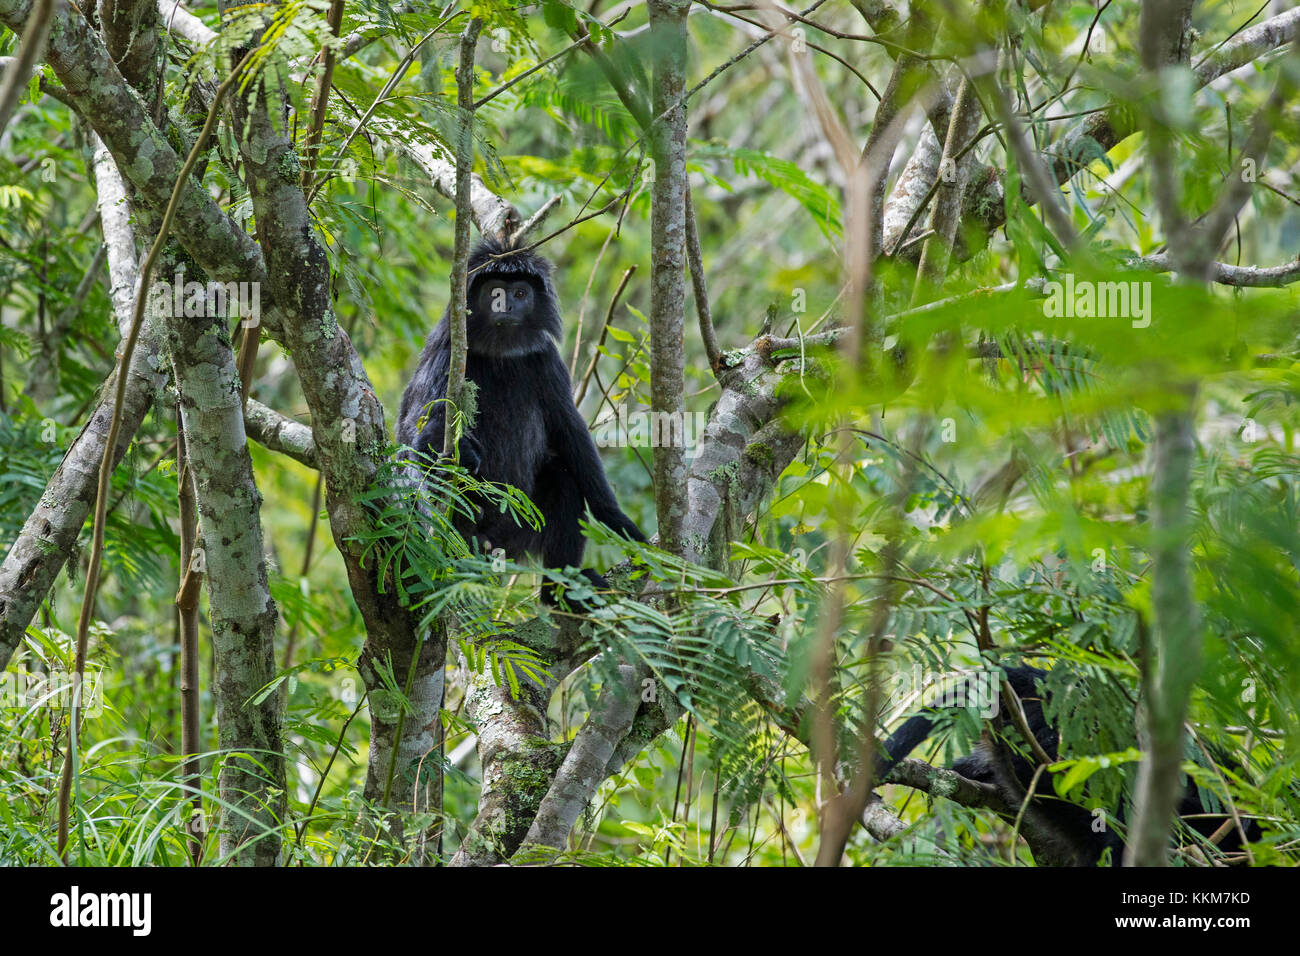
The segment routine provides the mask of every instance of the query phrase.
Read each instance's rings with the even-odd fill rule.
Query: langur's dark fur
[[[1109,848],[1111,865],[1121,865],[1124,842],[1110,822],[1126,820],[1124,807],[1107,813],[1107,826],[1100,834],[1093,829],[1097,818],[1091,810],[1057,797],[1050,772],[1041,775],[1026,811],[1041,839],[1036,842],[1036,851],[1045,858],[1038,862],[1049,865],[1096,866]],[[986,733],[976,751],[955,761],[950,769],[967,778],[994,786],[1008,806],[1020,808],[1033,778],[1035,766],[1017,751]],[[1011,687],[1020,698],[1028,726],[1048,756],[1056,758],[1060,735],[1047,721],[1043,711],[1045,671],[1028,666],[1003,668]],[[883,745],[884,753],[876,764],[875,780],[883,780],[892,768],[931,735],[935,722],[932,711],[909,717]],[[1193,817],[1209,812],[1195,784],[1190,781],[1177,810],[1180,817]],[[1205,838],[1215,833],[1227,818],[1217,813],[1184,821]],[[1229,852],[1241,849],[1241,835],[1234,826],[1218,844],[1220,851]],[[1255,821],[1243,821],[1248,839],[1257,839],[1260,831]],[[1019,740],[1009,721],[1000,716],[1004,732]]]
[[[547,261],[532,252],[513,249],[499,242],[484,239],[469,256],[467,378],[477,384],[477,418],[460,443],[461,462],[480,479],[513,485],[527,494],[546,519],[541,530],[518,526],[513,518],[486,509],[473,529],[462,529],[503,549],[512,560],[534,555],[549,567],[581,567],[585,544],[579,525],[585,509],[614,531],[638,541],[646,540],[634,522],[623,513],[607,480],[593,440],[573,401],[571,378],[558,350],[563,327]],[[399,412],[397,439],[422,454],[436,458],[443,450],[445,396],[450,360],[450,307],[427,339],[415,372],[405,390]],[[478,308],[481,286],[494,279],[525,280],[533,287],[533,307],[529,315],[503,320]],[[584,572],[596,584],[604,581],[593,572]]]

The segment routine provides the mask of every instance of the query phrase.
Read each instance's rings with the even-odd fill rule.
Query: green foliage
[[[739,149],[711,144],[696,149],[695,156],[700,159],[731,159],[736,173],[742,176],[753,176],[797,200],[829,240],[836,240],[842,237],[843,227],[839,203],[830,191],[807,175],[797,164],[774,155],[751,149]]]

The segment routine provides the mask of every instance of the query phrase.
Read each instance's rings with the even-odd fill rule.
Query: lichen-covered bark
[[[872,122],[872,126],[862,153],[863,160],[879,171],[873,178],[870,217],[871,240],[870,249],[878,256],[883,244],[883,220],[889,168],[892,162],[897,137],[885,138],[890,126],[899,115],[909,107],[930,73],[928,62],[909,53],[899,53]],[[906,47],[922,54],[927,54],[935,36],[935,27],[925,3],[914,3],[908,29],[904,37]]]
[[[445,639],[440,628],[419,647],[419,655],[407,699],[408,710],[402,719],[399,706],[377,671],[372,632],[368,626],[366,648],[357,666],[368,691],[371,720],[370,747],[364,795],[377,805],[388,791],[390,808],[404,811],[429,810],[428,785],[432,774],[438,771],[439,724],[444,684]],[[407,649],[404,659],[395,653],[393,672],[399,687],[405,689],[412,651]],[[392,771],[391,790],[388,783],[390,767]]]
[[[346,566],[351,591],[367,628],[359,669],[370,690],[378,690],[377,670],[391,662],[394,674],[403,682],[415,658],[413,699],[420,702],[421,713],[408,716],[403,732],[414,736],[397,747],[399,764],[391,794],[391,807],[412,808],[416,797],[413,760],[416,746],[427,752],[425,735],[433,732],[445,658],[445,636],[438,630],[421,644],[417,639],[414,615],[401,605],[393,588],[385,589],[376,576],[377,561],[364,562],[364,536],[372,527],[370,510],[359,498],[376,480],[386,447],[384,413],[349,337],[338,323],[331,303],[327,253],[314,232],[301,182],[301,169],[282,116],[278,93],[288,82],[288,63],[273,53],[251,96],[234,105],[241,154],[259,228],[268,253],[267,284],[283,315],[283,340],[291,351],[311,417],[317,463],[324,479],[332,536]],[[375,802],[383,798],[390,756],[398,744],[396,718],[372,713],[370,758],[365,795]]]
[[[882,250],[891,255],[899,254],[903,242],[917,234],[917,228],[914,224],[908,236],[903,234],[913,220],[921,221],[917,212],[939,174],[943,145],[930,126],[924,126],[916,145],[885,204],[882,216]],[[918,243],[914,248],[919,257],[920,247]]]
[[[477,174],[470,174],[470,207],[481,234],[485,236],[508,235],[520,226],[520,215],[513,205],[490,191]],[[456,188],[456,165],[437,156],[432,145],[421,143],[414,143],[400,136],[394,136],[393,145],[421,167],[428,177],[432,186],[445,197],[454,200]]]
[[[685,92],[686,14],[690,3],[680,0],[648,0],[652,40],[656,50],[653,72],[653,110],[656,120],[650,132],[656,176],[652,191],[650,340],[651,402],[652,415],[680,416],[684,407],[684,341],[686,234],[685,106],[679,102]],[[680,553],[686,505],[684,482],[686,472],[684,448],[679,443],[663,442],[652,448],[660,547]]]
[[[161,76],[159,65],[160,53],[159,12],[157,0],[98,0],[99,23],[108,51],[122,72],[143,95],[152,100]]]
[[[202,531],[199,545],[204,559],[216,674],[214,696],[221,749],[242,754],[223,758],[218,784],[223,804],[219,834],[221,853],[238,865],[276,865],[280,852],[280,829],[285,819],[285,779],[278,698],[273,694],[259,704],[248,703],[275,675],[273,644],[278,615],[270,595],[260,522],[261,495],[256,487],[244,429],[240,382],[225,316],[165,318],[185,433],[187,460],[194,477]]]
[[[523,840],[561,762],[567,743],[549,743],[545,715],[558,681],[588,659],[595,650],[581,635],[577,619],[567,618],[554,628],[546,619],[536,618],[516,627],[510,637],[535,651],[546,664],[549,677],[542,686],[524,681],[519,699],[512,697],[508,688],[497,687],[482,675],[467,694],[467,712],[477,730],[477,750],[483,776],[477,814],[450,866],[494,865],[509,860]],[[612,580],[618,580],[617,568],[609,573]]]
[[[1281,12],[1267,20],[1244,29],[1207,54],[1193,69],[1198,85],[1203,86],[1243,66],[1268,53],[1293,43],[1300,33],[1300,6]]]
[[[138,263],[126,186],[111,154],[100,138],[92,132],[93,165],[101,227],[105,240],[109,278],[109,293],[120,334],[125,338],[129,332],[138,275]]]
[[[682,554],[688,561],[704,562],[715,523],[728,499],[747,498],[752,504],[756,490],[760,496],[793,456],[794,450],[784,441],[779,449],[755,436],[774,419],[782,404],[777,392],[783,373],[774,368],[762,339],[756,347],[730,357],[735,364],[718,376],[722,390],[706,425],[705,432],[685,480],[686,510],[682,526]],[[748,464],[756,467],[751,486],[740,482],[741,469]],[[788,435],[790,430],[781,428],[780,435]]]
[[[601,697],[576,737],[536,813],[519,853],[526,854],[530,847],[564,848],[573,827],[585,806],[608,775],[607,769],[616,748],[629,731],[638,710],[641,679],[648,672],[643,666],[619,665],[616,684],[602,689]]]
[[[476,816],[450,866],[487,866],[504,862],[512,856],[528,832],[562,758],[563,745],[553,744],[548,738],[545,714],[557,682],[549,680],[542,687],[530,681],[521,682],[519,699],[512,698],[509,686],[495,686],[487,673],[477,675],[467,697],[467,710],[478,731],[478,751],[482,768],[482,787]]]
[[[928,224],[929,236],[923,244],[917,279],[912,302],[913,307],[924,303],[941,284],[946,273],[961,217],[962,203],[970,179],[974,155],[973,149],[958,159],[959,154],[971,141],[977,131],[982,112],[973,81],[964,78],[959,88],[952,112],[940,162],[937,193],[932,205]]]
[[[1268,267],[1258,266],[1241,266],[1220,262],[1211,262],[1208,267],[1208,280],[1220,284],[1239,287],[1281,287],[1300,281],[1300,258],[1284,265]],[[1167,272],[1175,268],[1171,255],[1167,251],[1145,257],[1129,260],[1128,265],[1135,269],[1142,269],[1154,272]]]
[[[244,412],[245,426],[248,436],[267,448],[285,455],[311,468],[317,468],[316,452],[311,427],[289,418],[277,411],[249,397],[246,401]]]

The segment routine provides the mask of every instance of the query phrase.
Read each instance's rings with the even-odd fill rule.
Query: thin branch
[[[331,45],[325,45],[322,71],[318,79],[312,102],[310,127],[304,150],[306,160],[302,173],[302,190],[310,193],[318,158],[335,63],[335,48]],[[332,0],[326,21],[332,37],[339,37],[344,5],[344,0]]]
[[[590,380],[595,370],[600,353],[600,349],[605,341],[619,300],[632,275],[638,267],[633,263],[624,273],[608,307],[599,338],[588,366],[581,380],[575,399],[575,404],[580,406],[587,392]]]
[[[685,191],[686,200],[687,258],[692,281],[693,292],[701,337],[711,369],[717,374],[720,370],[721,354],[712,320],[702,262],[702,257],[697,224],[689,182]]]
[[[1274,288],[1286,286],[1300,280],[1300,258],[1292,262],[1272,267],[1234,265],[1216,261],[1209,264],[1208,280],[1219,284],[1237,287],[1261,287]],[[1160,273],[1173,271],[1176,267],[1168,251],[1149,256],[1129,260],[1128,264],[1133,268]]]
[[[569,45],[507,81],[477,100],[474,104],[475,111],[480,108],[502,93],[509,89],[521,81],[580,47],[590,43],[589,34],[584,33],[576,38]],[[628,16],[630,9],[623,11],[604,25],[608,29],[620,22]]]
[[[199,637],[199,605],[202,574],[197,570],[194,560],[198,524],[197,501],[194,478],[189,465],[188,449],[180,402],[176,405],[178,517],[180,528],[180,585],[174,602],[180,631],[180,675],[182,783],[193,792],[192,803],[193,813],[202,812],[202,779],[199,755],[203,749],[200,743]],[[203,841],[193,828],[194,814],[185,826],[192,863],[198,867],[202,857]]]
[[[1300,33],[1300,7],[1296,7],[1279,14],[1256,26],[1241,32],[1202,59],[1193,69],[1198,85],[1202,86],[1294,41]]]
[[[453,428],[450,416],[452,409],[462,413],[466,408],[464,395],[467,359],[467,266],[469,251],[470,208],[474,110],[473,90],[474,78],[474,56],[482,21],[476,17],[468,23],[460,42],[460,58],[456,74],[458,89],[459,122],[456,163],[456,214],[453,265],[451,277],[450,340],[450,362],[445,397],[449,406],[443,411],[447,417],[442,454],[453,455],[457,430]]]
[[[508,242],[513,246],[518,246],[532,232],[541,226],[549,215],[562,201],[563,197],[557,195],[548,200],[534,213],[510,234]]]
[[[981,84],[992,99],[1007,141],[1023,174],[1029,181],[1058,239],[1068,248],[1075,246],[1078,238],[1068,213],[1061,202],[1060,192],[1041,157],[1030,145],[1020,122],[1014,114],[1007,90],[994,78]]]
[[[962,806],[989,809],[1001,812],[1010,812],[1009,808],[994,785],[968,779],[954,771],[936,767],[915,759],[905,759],[896,764],[883,782],[903,785],[936,796],[940,795]]]

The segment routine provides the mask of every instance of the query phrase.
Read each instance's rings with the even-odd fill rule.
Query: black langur
[[[1035,788],[1033,798],[1025,809],[1040,837],[1035,849],[1049,865],[1096,866],[1109,848],[1111,865],[1120,865],[1125,845],[1112,826],[1096,827],[1098,817],[1092,810],[1057,797],[1050,772],[1042,774]],[[975,752],[957,759],[950,768],[962,776],[994,787],[1008,806],[1020,808],[1033,781],[1035,766],[1022,752],[986,732]],[[1026,666],[1003,667],[1007,680],[1021,702],[1026,724],[1047,756],[1057,759],[1059,735],[1044,715],[1046,671]],[[889,737],[876,764],[875,779],[879,781],[932,733],[936,722],[933,710],[910,717]],[[1209,812],[1196,785],[1190,781],[1177,810],[1190,827],[1208,839],[1229,817]],[[1221,851],[1230,852],[1241,848],[1241,834],[1234,825],[1217,844]],[[1248,840],[1257,840],[1260,831],[1254,820],[1243,821]],[[1012,722],[999,716],[1004,734],[1011,733]],[[1127,817],[1121,806],[1112,819],[1121,822]]]
[[[571,378],[557,348],[563,327],[547,261],[538,254],[486,239],[474,248],[468,261],[467,378],[477,386],[477,417],[459,443],[461,463],[480,480],[513,485],[529,496],[545,518],[540,530],[519,525],[511,516],[484,510],[473,527],[461,530],[518,561],[531,554],[551,568],[581,567],[585,545],[579,522],[588,506],[594,518],[628,539],[646,541],[636,524],[623,513],[609,484],[592,437],[573,400]],[[415,371],[404,392],[398,418],[397,441],[432,459],[443,453],[445,398],[450,361],[450,308],[428,336]],[[592,571],[582,571],[595,585],[605,586],[604,578]]]

